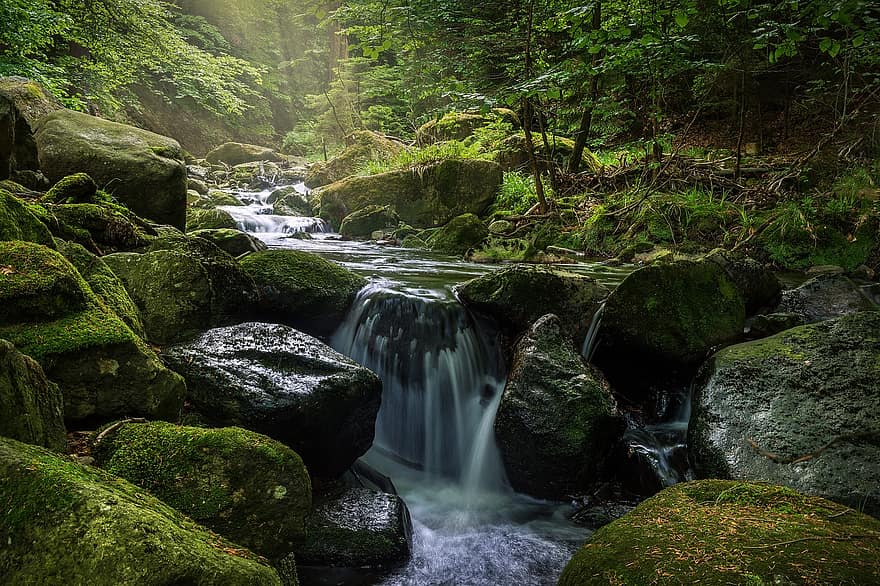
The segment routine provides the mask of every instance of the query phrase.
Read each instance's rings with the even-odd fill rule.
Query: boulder
[[[0,189],[0,241],[23,240],[45,245],[54,248],[53,237],[49,230],[31,210],[20,200],[7,191]]]
[[[281,177],[281,168],[273,162],[262,162],[245,163],[239,164],[232,168],[230,173],[223,172],[233,184],[250,191],[257,191],[273,187]]]
[[[747,315],[753,315],[763,308],[772,308],[778,304],[782,290],[781,284],[775,275],[769,270],[753,259],[717,248],[705,257],[722,267],[738,289],[745,303]]]
[[[707,260],[696,261],[681,260],[645,267],[630,274],[608,297],[599,335],[601,341],[595,359],[600,366],[618,361],[628,370],[632,363],[654,365],[664,369],[696,365],[716,346],[732,342],[742,335],[746,316],[745,301],[735,283],[719,265]]]
[[[41,200],[47,203],[67,204],[90,203],[95,203],[98,192],[97,186],[92,178],[88,175],[84,173],[77,173],[63,178],[54,185]]]
[[[488,113],[487,114],[471,112],[447,112],[435,119],[428,121],[418,128],[416,134],[416,142],[420,145],[426,145],[448,141],[463,141],[473,135],[474,131],[499,118]]]
[[[289,186],[274,190],[265,201],[273,206],[273,213],[277,215],[295,216],[308,217],[313,215],[313,210],[303,195],[298,192],[295,187]]]
[[[39,154],[40,168],[49,179],[56,182],[69,175],[82,172],[91,176],[98,184],[139,216],[180,228],[184,227],[187,183],[183,152],[179,144],[172,139],[130,126],[109,121],[69,110],[58,110],[41,119],[35,136]]]
[[[302,581],[310,583],[328,583],[327,576],[343,576],[347,573],[360,577],[371,576],[370,582],[377,581],[383,574],[403,564],[410,558],[412,546],[410,515],[405,503],[399,496],[377,492],[364,488],[345,487],[339,483],[328,483],[315,496],[315,508],[307,522],[307,541],[295,551]]]
[[[209,208],[206,209],[202,208],[191,207],[186,209],[186,231],[191,232],[209,229],[237,229],[237,223],[227,211],[219,209]]]
[[[689,450],[697,473],[702,477],[728,478],[743,481],[763,480],[853,506],[880,516],[880,424],[880,385],[880,312],[865,312],[788,330],[775,336],[726,348],[708,360],[697,380],[688,435]]]
[[[40,445],[62,453],[66,451],[66,432],[63,420],[63,399],[57,386],[48,380],[39,364],[29,357],[18,352],[12,344],[5,340],[0,340],[0,436],[14,439],[30,444]]]
[[[193,238],[202,238],[208,240],[225,252],[235,257],[251,252],[258,252],[267,249],[266,244],[257,238],[245,232],[235,229],[224,228],[226,229],[207,229],[190,232],[189,236]]]
[[[496,159],[505,171],[526,169],[531,164],[525,136],[523,132],[519,131],[509,136],[493,146],[498,153]],[[548,134],[549,149],[545,147],[539,136],[534,138],[537,161],[555,161],[560,164],[565,163],[570,157],[575,145],[574,141],[569,138]],[[602,163],[594,153],[585,147],[582,156],[582,168],[588,169],[594,172],[599,172],[602,167]]]
[[[372,131],[363,130],[354,132],[345,139],[346,145],[343,151],[328,161],[315,163],[310,166],[306,174],[304,182],[307,188],[313,189],[336,182],[353,175],[368,162],[390,159],[406,148],[399,142],[392,140]]]
[[[805,323],[812,323],[862,311],[869,311],[878,308],[864,291],[860,285],[844,275],[827,274],[818,276],[811,279],[794,289],[783,292],[781,301],[776,311],[800,316]]]
[[[483,214],[493,202],[502,182],[502,169],[495,163],[479,160],[445,160],[436,163],[423,165],[416,169],[405,169],[364,177],[351,177],[323,187],[313,194],[314,202],[320,211],[320,216],[338,226],[346,215],[370,205],[392,206],[403,221],[416,227],[440,226],[465,213]]]
[[[370,205],[350,214],[343,219],[338,232],[347,238],[369,239],[374,232],[397,228],[399,222],[399,218],[391,206],[382,206]]]
[[[36,123],[42,117],[56,110],[62,109],[62,105],[39,83],[20,77],[0,78],[0,180],[6,179],[16,172],[28,170],[35,171],[39,169],[37,150],[34,134]]]
[[[602,302],[609,294],[609,289],[588,276],[544,266],[515,264],[469,281],[457,287],[456,292],[462,302],[471,309],[492,317],[510,338],[516,338],[543,315],[550,313],[559,316],[564,335],[579,343],[586,335],[593,317]]]
[[[509,479],[514,489],[542,498],[561,499],[584,489],[597,478],[625,426],[618,413],[607,382],[598,370],[586,364],[573,344],[564,334],[560,319],[552,314],[539,319],[517,344],[508,379],[495,421],[495,433]]]
[[[192,190],[201,195],[207,195],[209,192],[209,188],[206,182],[202,179],[190,176],[187,181],[187,187],[188,191]],[[189,173],[189,166],[188,171]]]
[[[99,422],[124,416],[141,416],[163,419],[177,419],[186,388],[181,377],[166,369],[151,349],[98,298],[71,264],[58,253],[42,246],[23,242],[0,243],[0,265],[10,271],[0,282],[0,337],[13,343],[19,350],[39,361],[48,378],[58,384],[64,396],[65,418],[69,423]]]
[[[0,502],[7,503],[0,512],[0,538],[5,545],[0,551],[0,563],[5,584],[134,584],[162,586],[170,584],[260,586],[280,586],[281,582],[276,572],[260,558],[215,534],[209,532],[145,491],[96,468],[83,466],[38,447],[0,438]]]
[[[375,375],[312,337],[282,325],[247,323],[236,326],[211,330],[190,343],[167,348],[164,355],[170,366],[185,376],[189,390],[188,399],[193,408],[213,425],[236,425],[267,435],[288,445],[301,455],[311,474],[321,477],[335,477],[343,472],[371,446],[381,395],[381,383]]]
[[[155,422],[151,423],[124,423],[94,443],[92,454],[103,469],[142,488],[205,527],[272,560],[288,554],[305,538],[305,519],[311,508],[311,484],[303,462],[293,450],[264,436],[239,428],[206,429]]]
[[[211,150],[206,156],[207,162],[214,165],[223,164],[234,166],[245,163],[264,161],[278,162],[283,160],[283,157],[270,148],[262,146],[235,142],[227,142]]]
[[[98,204],[71,204],[32,206],[31,211],[41,208],[43,220],[56,237],[81,244],[88,249],[99,254],[135,250],[147,245],[157,233],[154,229],[124,207],[106,202]]]
[[[245,272],[253,278],[261,295],[260,312],[268,320],[288,324],[319,335],[330,335],[343,319],[356,294],[368,282],[363,278],[334,263],[314,254],[292,250],[268,250],[248,255],[239,262]]]
[[[101,258],[93,254],[78,244],[59,241],[58,250],[77,270],[95,294],[135,333],[141,337],[145,337],[145,330],[137,307],[131,299],[123,284],[116,275]]]
[[[438,230],[433,233],[427,241],[428,246],[435,251],[461,256],[465,255],[468,251],[479,247],[488,235],[488,230],[485,224],[476,215],[469,213],[455,217]]]
[[[696,584],[872,584],[880,581],[880,521],[823,499],[805,496],[784,487],[715,480],[706,480],[675,485],[643,502],[628,514],[597,531],[565,567],[558,586],[685,583]]]
[[[228,192],[215,189],[211,189],[207,194],[207,198],[210,202],[212,206],[243,206],[244,204],[236,197],[232,194]]]

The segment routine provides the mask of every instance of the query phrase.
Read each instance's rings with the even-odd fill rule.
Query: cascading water
[[[244,205],[238,206],[220,206],[221,209],[229,213],[236,222],[239,229],[243,231],[262,236],[273,235],[287,235],[295,233],[323,234],[332,232],[331,226],[323,219],[314,217],[286,216],[273,214],[273,205],[267,201],[275,190],[269,189],[259,192],[247,192],[236,194]]]

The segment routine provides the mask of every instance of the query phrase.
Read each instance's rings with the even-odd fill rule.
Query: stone
[[[876,516],[880,514],[880,497],[875,488],[880,485],[880,385],[880,312],[865,312],[794,328],[768,338],[729,347],[715,354],[704,366],[695,383],[693,404],[688,434],[689,451],[699,477],[771,482],[856,507]]]
[[[214,426],[236,425],[267,435],[293,448],[303,459],[312,477],[337,477],[371,446],[381,395],[381,383],[375,375],[312,337],[282,325],[258,323],[246,323],[235,326],[210,330],[190,343],[166,348],[164,356],[170,365],[186,378],[189,391],[188,401],[198,413]]]
[[[96,203],[96,196],[98,192],[97,186],[92,178],[88,175],[84,173],[77,173],[63,178],[55,184],[41,201],[48,203],[67,204],[90,203]]]
[[[190,233],[196,231],[210,229],[237,229],[237,223],[228,212],[224,210],[211,208],[205,209],[191,207],[186,209],[186,231]]]
[[[429,248],[436,251],[459,256],[464,256],[470,251],[480,247],[488,235],[488,230],[483,222],[474,214],[468,213],[454,218],[431,235],[427,241]]]
[[[863,290],[862,286],[844,275],[827,274],[818,276],[811,279],[794,289],[783,292],[781,301],[776,311],[780,313],[790,313],[800,316],[805,323],[812,323],[862,311],[874,310],[878,307]]]
[[[52,235],[46,226],[29,208],[24,202],[5,190],[0,189],[0,241],[20,240],[33,242],[55,248]]]
[[[338,232],[346,238],[371,239],[373,232],[396,228],[399,223],[399,218],[391,206],[381,206],[371,205],[350,214],[343,219]]]
[[[227,142],[210,151],[205,157],[208,163],[215,165],[220,164],[225,164],[230,166],[234,166],[246,163],[265,161],[279,162],[284,158],[270,148],[262,146],[242,143],[231,142]]]
[[[265,243],[248,233],[235,229],[224,228],[226,229],[211,229],[197,230],[188,234],[193,238],[202,238],[208,240],[214,244],[219,248],[232,256],[237,257],[243,254],[265,250],[267,247]]]
[[[552,314],[540,318],[517,344],[504,392],[495,421],[495,433],[509,479],[514,489],[541,498],[561,500],[586,488],[598,478],[625,426],[623,419],[619,416],[607,382],[598,370],[586,364],[572,343],[564,334],[560,319]]]
[[[43,220],[57,238],[78,243],[93,252],[101,254],[136,250],[148,245],[155,236],[157,232],[143,220],[124,207],[107,202],[95,203],[68,204],[56,205],[46,204],[39,207],[43,216]],[[38,206],[32,206],[31,210],[36,213]]]
[[[314,163],[309,167],[304,180],[306,187],[313,189],[336,182],[353,175],[363,166],[370,161],[389,159],[404,150],[404,146],[398,142],[371,131],[363,130],[354,132],[345,139],[346,145],[342,152],[328,161]]]
[[[115,197],[138,216],[180,228],[184,228],[187,181],[183,152],[176,140],[133,127],[105,120],[70,110],[58,110],[39,120],[35,136],[39,154],[40,168],[49,179],[56,182],[69,175],[82,172],[91,176],[98,185]]]
[[[56,110],[62,109],[62,105],[40,83],[21,77],[0,77],[0,181],[23,171],[39,171],[39,165],[34,132],[37,121],[44,116]]]

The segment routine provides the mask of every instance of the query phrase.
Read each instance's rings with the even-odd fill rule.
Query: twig
[[[763,450],[753,439],[749,438],[747,442],[758,454],[780,464],[793,464],[808,461],[816,458],[837,444],[846,442],[851,443],[855,441],[869,439],[880,439],[880,432],[876,431],[869,431],[850,434],[843,434],[835,437],[818,449],[812,452],[803,455],[790,458],[785,458],[774,453]]]
[[[107,435],[125,425],[129,423],[148,423],[147,419],[143,418],[131,418],[119,421],[111,425],[102,431],[95,439],[92,443],[93,447],[97,446]]]
[[[880,534],[855,534],[843,536],[814,536],[804,537],[787,541],[756,546],[743,546],[742,549],[765,549],[784,546],[801,542],[810,541],[851,541],[857,539],[876,539],[880,538]]]

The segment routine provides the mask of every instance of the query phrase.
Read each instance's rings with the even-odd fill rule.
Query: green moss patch
[[[6,191],[0,188],[0,241],[21,240],[33,242],[54,248],[52,236],[48,229],[25,203]]]

